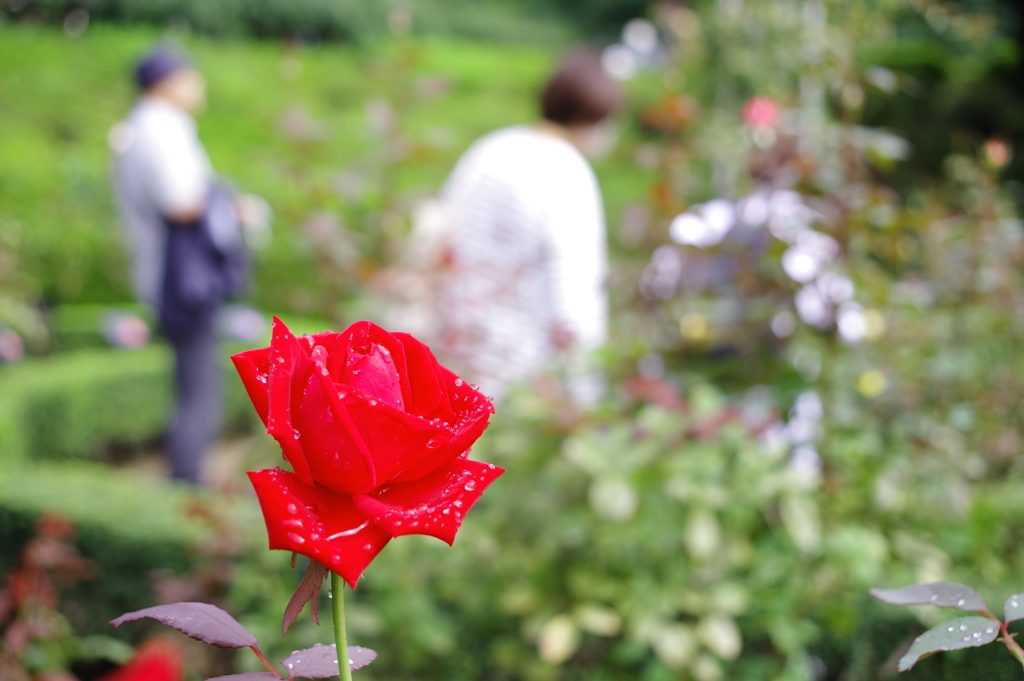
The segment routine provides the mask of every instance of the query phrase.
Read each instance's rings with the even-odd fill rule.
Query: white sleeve
[[[212,172],[207,155],[192,131],[176,126],[162,126],[160,130],[149,130],[145,140],[144,161],[146,170],[145,185],[150,198],[164,216],[194,212],[202,208],[207,198]]]
[[[567,175],[549,204],[548,214],[553,246],[552,282],[555,301],[554,310],[556,321],[573,334],[575,342],[584,348],[595,348],[604,344],[607,338],[607,295],[606,288],[608,272],[607,249],[604,214],[599,188],[591,168],[581,159],[580,167]]]

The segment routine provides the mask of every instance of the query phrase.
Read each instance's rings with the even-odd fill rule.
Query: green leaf
[[[971,647],[976,647],[990,643],[999,635],[1000,628],[998,621],[982,616],[969,616],[946,621],[932,628],[917,638],[909,650],[898,663],[899,672],[909,670],[921,658],[937,652],[955,650]]]
[[[936,582],[909,586],[897,589],[869,589],[869,593],[878,600],[893,605],[918,605],[922,604],[956,608],[964,611],[977,612],[986,611],[987,607],[982,597],[970,587],[958,583],[948,582]]]
[[[1024,618],[1024,593],[1019,593],[1011,596],[1007,598],[1004,604],[1004,619],[1007,624]]]

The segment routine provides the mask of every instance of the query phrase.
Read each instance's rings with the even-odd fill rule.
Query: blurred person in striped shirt
[[[598,52],[578,51],[567,56],[540,96],[541,121],[500,129],[480,138],[464,153],[444,185],[432,222],[437,225],[433,239],[439,283],[433,292],[432,319],[435,350],[499,401],[510,385],[531,378],[556,363],[567,369],[567,390],[580,403],[594,402],[602,391],[596,374],[586,368],[589,353],[603,345],[607,337],[607,251],[604,212],[598,182],[584,154],[598,153],[608,139],[606,121],[622,103],[620,86],[604,72]]]

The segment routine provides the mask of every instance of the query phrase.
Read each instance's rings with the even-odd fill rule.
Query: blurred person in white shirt
[[[445,230],[442,283],[436,299],[437,349],[489,394],[500,400],[510,385],[537,375],[557,357],[569,371],[569,390],[579,402],[593,402],[600,394],[595,374],[584,367],[588,355],[607,341],[607,286],[608,266],[604,212],[598,182],[584,154],[596,150],[607,137],[604,123],[622,102],[620,86],[603,71],[598,52],[581,51],[570,54],[543,90],[540,100],[541,122],[497,130],[476,141],[459,160],[444,186],[438,205]]]
[[[205,106],[205,80],[180,53],[166,47],[157,47],[138,63],[133,74],[141,92],[126,118],[112,128],[108,139],[113,155],[113,183],[132,265],[132,284],[137,297],[157,310],[161,307],[169,227],[176,225],[195,230],[206,209],[216,175],[198,136],[193,116]],[[165,329],[175,353],[176,402],[174,416],[168,432],[167,447],[172,477],[197,484],[200,479],[203,455],[216,434],[220,401],[220,371],[216,332],[212,320],[172,334]],[[238,238],[230,233],[223,238]]]

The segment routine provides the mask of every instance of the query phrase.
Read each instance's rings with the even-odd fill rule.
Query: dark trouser
[[[182,333],[173,334],[170,339],[175,355],[176,404],[168,439],[168,450],[173,478],[198,484],[205,452],[216,434],[219,423],[221,385],[218,346],[215,327],[212,322]]]

